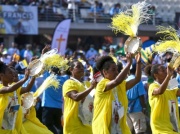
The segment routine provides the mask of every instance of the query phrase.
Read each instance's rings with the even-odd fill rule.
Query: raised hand
[[[47,45],[43,48],[42,53],[42,54],[46,53],[46,52],[51,50],[51,46],[49,45]]]
[[[97,83],[95,80],[92,80],[91,84],[91,88],[94,89],[96,87]]]
[[[30,70],[28,69],[25,70],[25,75],[24,79],[27,80],[29,78]]]
[[[167,75],[172,76],[174,73],[174,68],[171,68],[169,65],[167,68]]]
[[[127,53],[126,55],[127,63],[130,63],[131,65],[132,61],[132,54],[131,53]]]
[[[138,53],[135,57],[136,61],[136,63],[141,63],[141,53],[139,51]]]
[[[31,58],[31,62],[32,61],[36,59],[38,59],[38,56],[34,56]]]

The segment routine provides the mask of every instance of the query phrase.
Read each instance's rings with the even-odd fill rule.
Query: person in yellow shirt
[[[90,87],[86,89],[82,82],[81,83],[82,78],[84,75],[84,67],[81,62],[78,61],[78,60],[74,60],[70,62],[69,69],[71,75],[70,79],[65,82],[63,86],[63,90],[64,106],[64,123],[63,130],[64,134],[92,134],[92,130],[91,126],[83,124],[83,119],[81,115],[81,105],[83,102],[85,98],[91,91],[95,86],[96,85],[95,81],[93,81]]]
[[[96,68],[100,71],[104,78],[98,83],[96,89],[95,93],[94,108],[94,112],[92,126],[93,134],[131,134],[130,130],[127,125],[126,120],[126,116],[128,104],[127,96],[126,95],[126,91],[132,87],[140,81],[141,77],[141,65],[140,60],[141,56],[139,52],[136,58],[136,72],[135,79],[133,79],[127,82],[125,80],[129,71],[132,61],[132,57],[130,53],[126,55],[127,59],[127,63],[123,70],[119,73],[118,70],[117,66],[113,60],[112,57],[108,56],[104,56],[99,59],[96,64]]]
[[[19,122],[21,121],[23,126],[23,129],[21,129],[21,133],[26,134],[36,134],[34,133],[41,134],[52,134],[52,133],[46,126],[42,124],[36,116],[36,112],[34,106],[33,106],[29,109],[24,109],[22,106],[23,112],[21,114],[21,119],[23,119],[23,120],[19,120]],[[32,78],[28,85],[26,86],[29,88],[24,87],[20,88],[20,89],[25,91],[21,93],[22,94],[20,98],[21,98],[23,94],[22,93],[25,93],[29,91],[32,87],[34,83],[35,78]],[[14,69],[16,68],[10,67],[13,73],[14,78],[13,82],[17,82],[19,81],[18,78],[18,74],[16,70]],[[24,89],[26,88],[26,90]]]
[[[24,78],[16,83],[13,83],[14,79],[13,70],[12,72],[11,68],[4,64],[5,63],[0,62],[0,77],[2,84],[0,84],[0,125],[0,133],[3,134],[16,134],[21,133],[22,128],[23,130],[22,121],[22,109],[20,105],[21,103],[20,95],[24,92],[29,90],[29,88],[25,88],[24,90],[21,90],[21,87],[26,80],[28,79],[29,75],[29,70],[26,70]]]
[[[180,96],[180,91],[178,88],[174,88],[170,89],[169,85],[168,87],[169,80],[170,81],[172,76],[175,70],[168,66],[167,68],[162,65],[158,64],[154,64],[156,65],[149,66],[149,68],[146,72],[154,78],[154,82],[151,84],[150,84],[148,92],[149,99],[149,103],[151,108],[151,118],[150,116],[151,121],[151,125],[152,133],[155,134],[176,134],[180,133],[180,125],[179,120],[178,107],[177,96]]]

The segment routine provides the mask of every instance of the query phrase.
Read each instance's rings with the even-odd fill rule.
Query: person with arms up
[[[128,112],[127,121],[129,128],[130,126],[131,131],[135,130],[135,134],[144,134],[146,131],[147,126],[146,125],[146,116],[145,118],[146,109],[145,98],[146,92],[143,84],[141,80],[140,82],[127,91],[128,105]],[[134,62],[131,67],[130,72],[130,74],[126,80],[127,81],[128,81],[135,78],[136,67],[136,63]]]
[[[150,116],[151,121],[151,125],[152,133],[155,134],[176,134],[180,133],[180,126],[179,121],[178,106],[177,97],[180,96],[180,90],[177,88],[170,89],[170,88],[168,85],[169,81],[170,81],[172,76],[174,72],[174,68],[173,70],[170,66],[167,66],[167,68],[161,64],[154,64],[156,65],[149,66],[149,68],[147,72],[149,72],[149,76],[151,74],[154,79],[154,81],[149,87],[148,93],[149,99],[149,103],[151,107],[151,118]]]
[[[97,69],[100,70],[100,71],[104,78],[97,84],[95,95],[94,106],[94,112],[92,126],[93,130],[93,134],[124,134],[129,134],[131,133],[129,128],[127,125],[126,120],[126,116],[128,104],[128,100],[127,98],[126,91],[131,88],[140,81],[141,77],[141,61],[140,63],[141,56],[139,52],[136,58],[136,63],[137,61],[136,73],[135,78],[131,80],[126,82],[125,80],[129,71],[132,61],[132,56],[133,55],[129,54],[126,55],[127,59],[127,63],[123,70],[119,73],[118,70],[117,66],[113,60],[110,56],[103,56],[99,58],[96,64]],[[113,127],[114,124],[118,125],[118,127]]]
[[[23,129],[22,120],[22,114],[21,99],[20,95],[30,90],[35,79],[33,78],[31,81],[29,86],[26,87],[28,88],[21,88],[22,85],[28,80],[29,74],[29,70],[26,70],[25,73],[25,77],[19,81],[18,80],[15,84],[14,81],[14,74],[11,68],[4,64],[5,63],[0,62],[0,77],[2,84],[0,84],[0,126],[0,133],[3,134],[7,134],[21,133],[22,129]]]

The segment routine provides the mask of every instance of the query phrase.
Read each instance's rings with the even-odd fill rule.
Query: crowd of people
[[[58,0],[60,1],[52,0],[2,0],[1,2],[0,0],[0,4],[5,5],[12,5],[16,6],[20,5],[27,6],[37,6],[38,8],[38,18],[39,20],[52,21],[58,21],[68,18],[72,19],[73,22],[75,16],[75,18],[77,18],[82,17],[78,15],[82,13],[80,13],[80,9],[86,8],[89,7],[88,12],[89,15],[86,17],[95,17],[93,16],[104,18],[102,17],[106,18],[111,19],[109,18],[119,13],[125,9],[123,8],[128,8],[126,7],[121,8],[121,3],[114,3],[109,9],[105,9],[104,7],[104,3],[102,2],[94,1],[94,3],[89,3],[88,1],[74,0]],[[155,14],[155,6],[153,6],[149,8],[149,13],[153,15]]]
[[[173,54],[171,52],[167,52],[162,55],[155,53],[148,59],[148,64],[143,64],[141,52],[135,56],[130,53],[125,53],[124,46],[121,42],[117,48],[113,46],[105,47],[98,51],[92,43],[86,52],[80,47],[75,51],[67,50],[64,58],[68,60],[68,70],[60,70],[59,68],[53,67],[49,70],[36,77],[29,77],[29,71],[19,64],[24,59],[28,64],[50,50],[50,46],[46,45],[42,50],[38,47],[32,51],[32,44],[27,44],[25,49],[19,49],[16,43],[12,42],[12,48],[6,49],[1,44],[0,80],[1,78],[0,99],[0,111],[1,109],[0,121],[1,126],[0,133],[43,133],[66,134],[71,133],[75,134],[86,133],[102,134],[100,133],[123,134],[133,133],[138,134],[165,133],[174,134],[179,133],[179,123],[178,104],[177,98],[180,94],[178,88],[169,90],[168,82],[173,78],[177,78],[178,83],[180,78],[179,67],[176,71],[167,65],[171,59]],[[29,92],[35,92],[47,77],[52,74],[56,75],[60,85],[55,91],[52,87],[48,87],[36,101],[36,106],[30,108],[28,111],[24,112],[22,107],[21,100],[23,94]],[[89,109],[90,116],[83,114],[84,105],[88,105],[85,110]],[[101,76],[97,81],[97,72]],[[86,117],[90,117],[87,123]]]

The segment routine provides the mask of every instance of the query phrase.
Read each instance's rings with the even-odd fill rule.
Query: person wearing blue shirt
[[[122,10],[121,11],[121,7],[120,3],[115,4],[110,10],[109,13],[112,17],[113,16],[120,13]]]
[[[147,126],[146,125],[146,121],[144,112],[146,108],[145,101],[144,97],[145,97],[146,92],[143,85],[142,81],[141,81],[138,83],[133,87],[127,91],[128,105],[128,117],[127,122],[132,132],[134,128],[134,130],[136,134],[144,134],[146,131]],[[131,68],[130,70],[130,74],[126,80],[127,81],[128,81],[135,78],[136,63],[133,63]]]
[[[55,74],[57,79],[59,80],[60,84],[59,88],[57,89],[52,88],[54,87],[50,87],[45,90],[42,95],[42,105],[41,103],[42,109],[42,123],[47,126],[49,130],[53,132],[55,134],[63,134],[63,129],[61,125],[61,124],[62,108],[63,101],[62,94],[62,86],[64,83],[68,78],[67,76],[60,76],[60,72],[58,68],[52,68],[51,72]],[[50,74],[49,72],[45,72],[43,76],[45,80]]]
[[[97,16],[101,16],[105,13],[104,12],[103,4],[98,2],[98,1],[93,2],[95,3],[92,7],[91,5],[90,11],[90,15],[93,16],[96,14]],[[94,13],[95,13],[95,14],[94,15]]]

